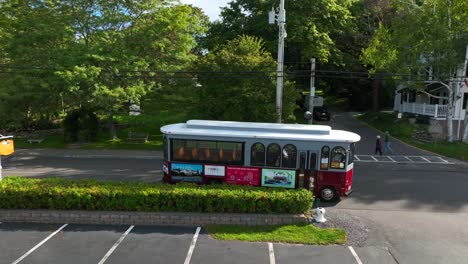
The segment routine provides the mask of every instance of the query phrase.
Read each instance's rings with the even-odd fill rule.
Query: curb
[[[186,213],[164,212],[141,212],[107,211],[80,211],[48,210],[10,210],[0,209],[0,222],[38,223],[57,224],[61,224],[65,223],[72,224],[93,224],[116,225],[176,225],[183,226],[206,225],[218,224],[241,225],[273,225],[303,223],[310,222],[310,218],[303,214],[241,214],[219,213]]]
[[[110,154],[99,154],[91,153],[87,154],[83,153],[79,153],[68,154],[72,151],[66,151],[62,152],[58,151],[53,151],[47,152],[47,150],[42,151],[26,150],[19,150],[12,155],[23,156],[40,156],[45,157],[68,158],[102,158],[125,159],[160,159],[163,157],[162,153],[154,153],[154,155],[131,155],[131,153],[125,153],[125,151],[120,152],[124,155]]]

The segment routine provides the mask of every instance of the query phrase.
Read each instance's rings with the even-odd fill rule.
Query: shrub
[[[63,123],[64,127],[64,136],[66,142],[89,141],[93,141],[97,139],[99,124],[98,118],[91,110],[84,108],[80,108],[69,113],[66,117]]]
[[[313,198],[312,194],[305,189],[295,190],[266,188],[232,185],[198,185],[186,183],[181,183],[173,185],[158,183],[119,182],[87,180],[78,181],[74,180],[65,180],[57,178],[37,179],[29,179],[17,177],[6,177],[0,184],[0,209],[47,209],[70,210],[140,211],[173,212],[202,212],[225,213],[302,213],[311,209]]]

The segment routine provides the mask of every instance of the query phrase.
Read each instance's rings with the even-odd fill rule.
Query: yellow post
[[[2,179],[2,173],[1,156],[4,155],[4,156],[11,155],[13,152],[14,154],[14,147],[13,136],[4,136],[0,135],[0,182]]]

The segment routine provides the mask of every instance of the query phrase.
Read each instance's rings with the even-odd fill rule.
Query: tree
[[[464,18],[468,9],[468,3],[464,1],[453,2],[442,0],[426,0],[419,3],[394,1],[392,4],[397,11],[398,15],[394,17],[389,25],[380,24],[379,28],[373,38],[370,46],[364,50],[362,60],[373,67],[374,72],[381,71],[396,73],[400,76],[409,76],[413,78],[401,80],[405,82],[411,87],[432,97],[448,100],[447,127],[447,138],[448,142],[453,142],[453,126],[452,121],[454,100],[456,100],[460,89],[451,85],[462,82],[460,78],[456,73],[462,64],[464,57],[464,50],[468,35],[468,21]],[[448,96],[435,96],[425,90],[430,88],[434,89],[434,85],[447,88]]]
[[[200,74],[197,78],[198,85],[196,94],[198,99],[198,113],[204,118],[219,120],[246,121],[265,121],[272,122],[276,120],[275,105],[275,80],[276,72],[275,62],[272,58],[270,53],[265,50],[263,41],[256,37],[247,36],[243,35],[229,42],[215,51],[211,52],[199,61],[196,68]],[[290,82],[284,82],[283,113],[287,122],[294,122],[295,101],[297,93]]]
[[[85,106],[89,109],[94,109],[108,118],[109,128],[111,138],[116,138],[116,132],[114,127],[113,116],[122,111],[131,102],[139,104],[143,96],[167,82],[167,76],[158,76],[158,72],[163,71],[170,72],[184,68],[191,64],[197,57],[191,51],[196,47],[195,36],[204,32],[200,11],[185,5],[174,5],[161,1],[132,1],[70,0],[65,2],[74,18],[73,24],[75,33],[79,38],[78,46],[72,47],[74,52],[78,51],[81,55],[72,69],[64,69],[55,73],[67,82],[67,92],[68,104],[77,107]]]
[[[59,1],[48,0],[48,1],[31,0],[29,1],[0,1],[0,66],[2,74],[0,74],[0,97],[2,109],[0,119],[3,125],[9,122],[15,126],[29,128],[33,125],[33,121],[40,119],[50,120],[56,116],[61,106],[61,91],[64,83],[54,75],[54,69],[60,65],[65,66],[70,58],[65,48],[74,42],[74,34],[68,29],[69,19]]]

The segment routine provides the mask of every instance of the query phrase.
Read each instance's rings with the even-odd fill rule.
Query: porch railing
[[[429,104],[409,103],[404,103],[400,105],[400,112],[403,112],[417,114],[429,116],[436,118],[446,118],[447,114],[447,109],[448,109],[447,105],[437,105],[439,104],[433,105]]]

